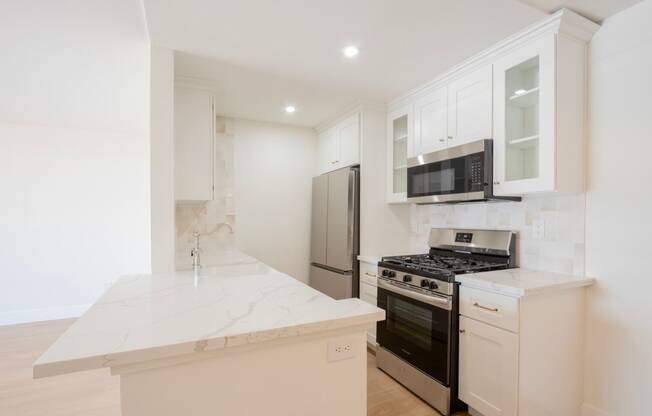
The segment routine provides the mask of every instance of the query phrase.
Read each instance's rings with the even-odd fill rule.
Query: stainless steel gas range
[[[416,255],[383,257],[378,266],[378,306],[386,311],[386,320],[377,323],[377,366],[419,396],[433,407],[445,415],[449,415],[460,406],[457,399],[458,359],[458,311],[459,286],[455,281],[455,274],[471,273],[515,267],[515,233],[508,231],[453,229],[440,229],[432,228],[429,239],[430,253]]]

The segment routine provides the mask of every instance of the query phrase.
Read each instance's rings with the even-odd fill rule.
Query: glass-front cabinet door
[[[387,203],[399,203],[406,202],[407,182],[407,155],[408,143],[412,141],[413,128],[412,107],[408,106],[389,113],[388,118],[387,161]]]
[[[554,191],[555,107],[555,35],[550,35],[531,43],[505,56],[494,63],[494,194],[499,195],[516,195],[525,193]]]

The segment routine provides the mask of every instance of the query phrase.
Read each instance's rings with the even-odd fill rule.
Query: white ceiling
[[[596,22],[600,22],[606,18],[641,1],[642,0],[519,0],[525,3],[544,11],[549,12],[555,11],[561,8],[568,8],[573,10]]]
[[[225,115],[300,125],[313,126],[331,117],[358,99],[386,102],[439,74],[455,64],[545,16],[545,12],[515,0],[241,0],[237,1],[215,0],[144,0],[152,44],[177,49],[176,75],[210,80],[218,94],[217,111]],[[340,50],[348,44],[359,45],[360,55],[347,61]],[[548,10],[554,0],[524,0]],[[297,112],[290,116],[282,111],[286,104],[296,104]],[[584,4],[607,3],[607,0],[583,0]]]

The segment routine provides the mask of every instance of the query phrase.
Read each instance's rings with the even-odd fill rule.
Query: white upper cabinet
[[[338,162],[338,157],[339,151],[335,129],[330,129],[319,134],[318,142],[319,154],[319,169],[320,173],[327,172],[336,168],[334,167]]]
[[[355,114],[337,125],[337,133],[339,145],[339,154],[338,161],[339,167],[349,166],[357,164],[360,162],[360,128],[359,115]]]
[[[406,202],[407,188],[407,155],[408,143],[412,141],[413,135],[413,112],[412,106],[406,106],[388,114],[387,136],[387,203],[397,203]]]
[[[344,167],[359,164],[360,160],[360,128],[359,113],[345,119],[329,129],[319,134],[319,174],[324,173]]]
[[[452,81],[415,100],[414,107],[414,137],[409,147],[409,153],[410,157],[473,141],[492,137],[492,90],[493,81],[491,64],[481,68]]]
[[[448,146],[454,146],[477,140],[492,138],[492,107],[493,103],[492,94],[493,77],[491,65],[487,65],[450,83],[448,87]]]
[[[447,87],[440,87],[425,95],[417,99],[414,104],[414,138],[409,148],[409,156],[412,157],[417,155],[442,149],[447,146]]]
[[[584,187],[585,96],[586,45],[562,34],[550,33],[502,57],[494,63],[494,192],[498,195],[515,195],[542,192],[582,192]]]
[[[174,99],[174,135],[175,151],[174,155],[175,169],[175,200],[180,201],[205,201],[213,199],[213,164],[215,128],[215,117],[213,105],[213,97],[210,92],[201,90],[176,87]]]
[[[588,43],[599,26],[571,11],[564,9],[468,60],[423,86],[392,102],[388,107],[391,115],[407,106],[413,107],[413,120],[407,122],[412,125],[414,134],[408,137],[407,158],[479,140],[493,138],[493,189],[495,195],[510,196],[548,192],[582,192],[584,187],[586,121],[586,82]],[[388,188],[394,185],[395,162],[388,156],[387,163]],[[388,122],[391,131],[393,121],[390,115]]]
[[[550,35],[523,47],[505,56],[494,63],[496,92],[495,103],[494,178],[495,193],[500,195],[519,194],[534,191],[555,191],[554,157],[555,151],[555,35]]]

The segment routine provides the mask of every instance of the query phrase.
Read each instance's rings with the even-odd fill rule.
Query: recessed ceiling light
[[[358,47],[351,45],[353,46],[349,46],[343,49],[343,53],[346,57],[350,58],[354,57],[359,54],[359,50]]]
[[[290,105],[289,105],[285,107],[285,112],[288,113],[294,113],[296,112],[296,108],[294,106]]]

